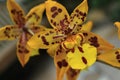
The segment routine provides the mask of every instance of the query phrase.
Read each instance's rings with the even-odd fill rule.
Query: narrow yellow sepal
[[[92,21],[88,21],[88,22],[82,25],[81,31],[89,31],[87,32],[91,31],[93,26],[93,22]]]
[[[23,9],[14,1],[16,0],[7,0],[7,7],[11,18],[14,23],[19,25],[23,25],[25,22],[25,18],[23,17],[25,17]]]
[[[118,29],[118,36],[120,40],[120,22],[116,22],[114,23],[115,25]]]
[[[98,54],[97,60],[101,61],[108,64],[112,65],[112,66],[120,68],[120,48],[118,49],[113,49],[105,52],[99,55]]]
[[[18,38],[21,33],[19,28],[18,27],[18,26],[11,25],[7,25],[5,26],[0,28],[0,40],[13,40]]]
[[[29,12],[26,17],[28,25],[29,24],[31,24],[36,25],[41,23],[43,13],[45,9],[45,4],[40,4],[40,5],[33,7]]]

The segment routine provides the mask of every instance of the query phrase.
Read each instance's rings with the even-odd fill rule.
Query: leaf
[[[67,78],[67,80],[77,80],[78,77],[80,73],[80,70],[69,68],[66,74]]]
[[[13,40],[19,37],[20,33],[21,33],[19,28],[16,26],[11,25],[7,25],[1,28],[0,29],[0,40]]]
[[[33,7],[29,12],[26,17],[27,23],[30,24],[36,25],[40,23],[42,19],[42,15],[45,9],[45,4],[40,4],[40,5]]]
[[[28,44],[31,48],[38,49],[38,48],[45,49],[50,48],[53,44],[60,43],[64,38],[64,36],[63,35],[59,35],[59,33],[58,33],[53,29],[46,29],[46,31],[42,31],[36,34],[32,37],[31,38],[28,42]]]
[[[83,2],[76,7],[73,12],[70,16],[70,26],[72,30],[74,27],[75,25],[76,27],[80,25],[85,21],[87,13],[88,13],[88,7],[87,0],[83,0]]]
[[[99,55],[98,55],[97,59],[98,61],[102,61],[103,62],[111,65],[112,66],[120,68],[120,49],[114,49],[107,51]]]
[[[31,52],[27,46],[27,43],[26,45],[28,38],[27,40],[27,35],[24,33],[22,33],[22,34],[19,41],[17,45],[17,56],[23,68],[29,60],[29,59],[31,55],[30,52],[31,54]]]
[[[7,7],[11,18],[13,22],[16,22],[14,23],[20,26],[18,27],[23,27],[25,24],[24,12],[20,6],[13,0],[7,0]]]
[[[85,31],[81,31],[83,34],[85,38],[85,43],[89,43],[91,45],[95,46],[97,48],[98,52],[99,54],[99,52],[103,52],[107,50],[110,50],[114,48],[114,46],[107,41],[103,39],[103,38],[98,35],[94,33]]]
[[[50,24],[52,25],[52,27],[56,29],[56,28],[60,30],[60,29],[63,30],[67,27],[68,27],[69,23],[68,19],[69,21],[69,15],[67,11],[64,6],[61,5],[61,4],[54,1],[46,1],[45,6],[46,4],[46,14]]]
[[[74,69],[81,69],[81,70],[86,68],[89,67],[95,63],[97,54],[97,51],[95,47],[90,45],[87,43],[86,43],[81,46],[75,46],[73,49],[75,50],[70,50],[67,54],[67,61],[71,68]]]
[[[114,23],[115,25],[118,29],[118,36],[120,40],[120,22],[116,22]]]

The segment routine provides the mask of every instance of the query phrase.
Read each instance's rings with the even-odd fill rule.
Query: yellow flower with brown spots
[[[120,40],[120,22],[115,22],[115,25],[118,29],[118,36]]]
[[[10,16],[12,20],[15,24],[13,25],[7,25],[4,27],[0,28],[0,40],[10,40],[19,39],[17,46],[17,56],[19,60],[23,67],[26,63],[27,63],[30,57],[30,56],[34,55],[34,51],[35,53],[36,54],[35,50],[36,51],[37,50],[32,49],[26,44],[28,40],[29,40],[31,36],[40,31],[44,30],[43,27],[38,25],[38,23],[40,23],[42,18],[42,14],[45,8],[45,4],[41,4],[31,9],[29,13],[28,13],[25,17],[24,12],[20,6],[13,0],[7,0],[7,6]]]
[[[116,49],[112,49],[103,53],[98,56],[98,60],[108,64],[114,67],[120,68],[120,48],[114,48]],[[115,25],[118,29],[118,36],[120,40],[120,22],[115,22]]]
[[[47,1],[45,2],[46,12],[47,17],[49,22],[53,28],[54,29],[46,29],[46,31],[43,31],[36,34],[28,41],[28,45],[35,49],[41,48],[42,49],[48,49],[48,53],[55,58],[54,59],[54,60],[57,71],[57,80],[62,80],[64,73],[67,73],[67,78],[70,80],[76,80],[77,77],[80,71],[94,64],[97,58],[97,53],[99,53],[101,51],[105,51],[113,48],[113,46],[103,39],[98,35],[91,32],[90,32],[92,25],[91,21],[83,25],[84,20],[85,21],[88,11],[88,7],[87,0],[83,0],[83,2],[75,8],[71,15],[70,16],[64,6],[59,3],[55,1]]]

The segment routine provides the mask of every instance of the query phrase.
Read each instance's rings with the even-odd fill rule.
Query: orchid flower
[[[44,30],[43,27],[38,25],[41,21],[42,17],[42,14],[45,8],[45,5],[43,4],[41,4],[31,9],[29,13],[25,16],[24,12],[20,6],[13,0],[7,0],[7,6],[10,16],[12,20],[15,24],[13,25],[7,25],[4,27],[0,28],[0,40],[12,40],[19,39],[18,43],[17,44],[17,56],[22,66],[24,66],[28,61],[30,57],[31,56],[36,54],[36,50],[35,50],[31,48],[26,44],[30,37],[36,33],[42,30]]]
[[[118,36],[120,40],[120,22],[115,22],[115,25],[118,29]]]
[[[112,49],[110,50],[105,52],[98,56],[98,60],[108,64],[114,67],[120,68],[120,48],[114,48],[116,49]],[[118,29],[118,36],[120,40],[120,22],[115,22],[115,25]]]
[[[108,64],[114,67],[120,68],[120,48],[116,48],[105,52],[98,56],[98,60]],[[118,29],[118,36],[120,40],[120,22],[115,22],[115,25]]]
[[[55,58],[54,59],[54,60],[57,71],[57,80],[62,80],[65,72],[67,75],[68,80],[76,80],[78,75],[81,72],[79,71],[87,68],[94,64],[97,58],[97,53],[106,51],[107,50],[112,49],[113,47],[112,45],[103,39],[98,35],[91,32],[90,32],[92,24],[93,23],[89,22],[88,23],[83,25],[84,20],[85,21],[87,13],[88,13],[88,7],[87,0],[84,0],[81,4],[76,7],[70,16],[64,6],[57,2],[53,1],[47,1],[45,2],[46,12],[47,17],[49,22],[53,28],[54,29],[47,29],[44,31],[40,32],[36,34],[28,41],[28,45],[35,49],[39,48],[44,49],[48,49],[48,53]]]

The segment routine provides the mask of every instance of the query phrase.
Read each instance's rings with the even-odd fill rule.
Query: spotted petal
[[[42,31],[36,34],[28,41],[28,45],[33,48],[36,49],[41,48],[42,49],[46,49],[50,47],[54,44],[59,43],[64,39],[63,35],[58,35],[58,33],[53,29],[46,29],[46,31]]]
[[[44,27],[46,26],[40,25],[30,25],[30,29],[33,33],[37,33],[42,31],[46,31],[48,29]]]
[[[98,52],[103,52],[107,50],[113,49],[115,47],[113,45],[108,42],[98,35],[91,32],[88,32],[84,31],[82,32],[85,38],[85,42],[89,43],[91,45],[95,46],[98,50]]]
[[[70,19],[71,23],[70,21],[70,26],[74,28],[74,26],[76,26],[80,25],[85,21],[87,13],[88,13],[88,7],[87,0],[83,0],[83,2],[75,8],[73,12],[70,17],[71,21]]]
[[[7,25],[4,27],[0,28],[0,40],[13,40],[17,38],[20,34],[20,29],[16,26],[11,25]]]
[[[64,48],[63,50],[61,46],[59,46],[54,57],[54,62],[56,67],[57,73],[57,80],[62,80],[64,76],[64,75],[69,68],[69,66],[66,60],[66,51],[65,53]]]
[[[14,23],[20,26],[18,27],[22,27],[25,23],[24,12],[20,6],[13,0],[7,0],[7,7],[10,14],[11,19],[14,21],[12,22],[16,22]]]
[[[82,25],[77,26],[76,29],[73,30],[73,34],[74,32],[75,34],[80,32],[83,31],[89,31],[87,32],[91,31],[91,30],[93,26],[93,25],[92,21],[89,21],[87,22]]]
[[[89,31],[87,32],[91,31],[93,26],[93,22],[92,21],[88,21],[88,22],[82,25],[81,31]]]
[[[30,53],[29,46],[28,48],[26,44],[27,42],[27,35],[24,33],[23,32],[18,43],[17,48],[17,56],[22,66],[24,67],[25,65],[28,61],[31,55]]]
[[[118,36],[120,40],[120,22],[115,22],[115,25],[118,29]]]
[[[97,58],[97,60],[104,62],[113,66],[116,67],[120,68],[120,49],[114,49],[112,50],[107,51],[104,53],[100,54]]]
[[[46,14],[49,21],[53,28],[62,29],[64,30],[68,25],[69,23],[68,19],[69,21],[69,15],[66,9],[65,8],[65,7],[58,3],[54,1],[46,1]]]
[[[52,45],[47,51],[50,56],[53,57],[54,57],[57,50],[60,45],[59,43]]]
[[[30,10],[30,11],[27,15],[26,17],[28,25],[29,24],[31,24],[36,25],[40,23],[42,18],[42,15],[45,9],[45,4],[41,4],[37,6],[36,6]]]
[[[77,80],[78,77],[80,73],[80,70],[69,68],[66,74],[67,78],[67,80]]]
[[[74,50],[71,51],[67,53],[67,59],[68,63],[72,69],[84,69],[94,64],[96,60],[97,53],[97,49],[94,47],[86,43],[84,44],[82,45],[84,46],[75,46]]]

